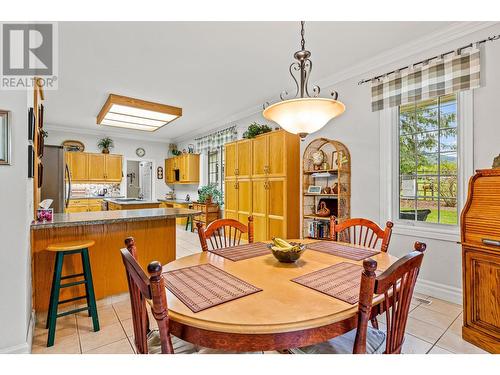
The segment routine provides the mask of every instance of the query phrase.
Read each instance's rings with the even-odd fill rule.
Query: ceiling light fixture
[[[97,124],[105,126],[110,126],[151,132],[156,130],[182,116],[182,108],[156,103],[118,95],[110,94],[97,117]]]
[[[268,103],[264,104],[263,116],[267,119],[278,123],[282,128],[291,133],[299,135],[302,139],[326,125],[330,120],[342,114],[345,110],[345,105],[341,102],[337,100],[339,94],[335,91],[331,92],[332,98],[319,98],[320,91],[320,87],[316,85],[312,87],[312,94],[309,94],[308,81],[312,68],[312,63],[310,58],[312,52],[305,50],[304,27],[305,22],[301,20],[301,50],[295,52],[294,57],[297,61],[292,63],[288,69],[295,83],[296,87],[295,95],[289,99],[288,91],[283,91],[280,95],[281,101],[271,105]],[[300,72],[299,81],[294,74],[294,72]]]

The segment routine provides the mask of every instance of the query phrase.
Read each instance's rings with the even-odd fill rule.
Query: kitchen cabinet
[[[166,184],[171,184],[175,182],[174,171],[174,160],[173,158],[169,158],[165,160],[165,173],[164,171],[165,176],[164,176]]]
[[[249,215],[254,215],[254,241],[270,240],[272,237],[299,238],[300,212],[299,178],[300,172],[300,138],[283,130],[279,130],[260,135],[253,139],[236,141],[225,145],[225,161],[226,165],[225,186],[225,217],[235,219],[246,224]]]
[[[122,178],[122,155],[110,154],[105,154],[78,152],[66,152],[65,155],[66,163],[69,167],[71,179],[74,182],[121,182]]]
[[[97,211],[101,211],[102,207],[102,199],[70,199],[69,202],[68,207],[65,208],[65,213],[84,212]]]
[[[181,155],[166,159],[165,160],[165,182],[168,184],[195,184],[199,183],[200,177],[199,178],[200,170],[200,154],[181,154]]]
[[[500,354],[500,210],[500,169],[487,169],[483,170],[477,170],[475,175],[470,179],[469,185],[468,198],[461,215],[462,272],[463,278],[463,317],[462,336],[464,340],[492,353]]]
[[[105,164],[105,177],[106,181],[115,182],[121,182],[122,176],[122,155],[110,154],[104,154]]]
[[[92,154],[88,154],[89,170],[88,177],[89,175],[89,181],[104,181],[106,178],[106,164],[104,154],[94,154],[90,153]]]
[[[81,152],[65,152],[64,157],[65,155],[65,161],[70,171],[71,180],[76,182],[83,181],[88,181],[88,172],[89,172],[88,168],[89,162],[88,164],[88,159],[89,154]]]

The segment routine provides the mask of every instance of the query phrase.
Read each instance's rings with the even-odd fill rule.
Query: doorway
[[[147,161],[127,160],[126,175],[126,194],[127,198],[132,198],[148,200],[152,200],[153,192],[153,180],[152,182],[153,174],[153,166],[151,161]]]

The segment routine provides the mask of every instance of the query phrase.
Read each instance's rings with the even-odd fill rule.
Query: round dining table
[[[356,328],[358,305],[345,302],[291,281],[291,279],[343,262],[347,262],[362,265],[362,261],[355,261],[312,250],[306,250],[295,263],[281,263],[271,254],[234,262],[208,251],[180,258],[164,266],[163,272],[209,263],[263,290],[262,291],[197,312],[192,311],[172,293],[167,288],[167,298],[171,333],[184,340],[203,347],[240,352],[279,350],[310,345],[322,342]],[[382,252],[370,258],[377,261],[379,270],[387,269],[398,258]],[[379,304],[382,300],[383,296],[375,296],[373,304]],[[290,240],[305,243],[316,241],[305,240]]]

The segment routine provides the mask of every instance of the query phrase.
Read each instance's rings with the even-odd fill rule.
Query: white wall
[[[0,253],[0,320],[0,352],[29,352],[31,343],[27,343],[28,331],[30,326],[31,310],[31,273],[29,232],[29,227],[33,214],[32,208],[33,186],[33,180],[27,178],[28,153],[27,148],[28,142],[27,121],[28,95],[23,91],[0,91],[0,109],[11,111],[12,147],[12,162],[10,166],[0,166],[0,208],[3,214],[0,226],[0,236],[3,244]]]
[[[162,197],[171,189],[165,184],[164,179],[160,180],[156,178],[156,168],[161,165],[164,169],[164,160],[168,154],[168,144],[163,142],[151,142],[140,140],[135,140],[115,137],[111,137],[114,141],[115,146],[111,151],[111,153],[124,155],[124,176],[126,176],[126,166],[125,159],[153,161],[153,172],[154,190],[153,199]],[[49,134],[46,140],[46,144],[51,145],[59,145],[64,141],[69,139],[78,140],[84,143],[86,152],[101,152],[97,147],[97,141],[105,135],[87,134],[82,134],[51,129],[50,123],[46,125]],[[135,152],[138,147],[145,148],[146,154],[143,158],[139,158]],[[126,186],[126,178],[124,177],[121,187],[123,195],[126,195],[125,184]]]
[[[349,148],[352,160],[352,178],[351,217],[367,217],[383,224],[391,217],[381,217],[382,210],[380,195],[381,178],[380,121],[378,112],[371,112],[370,97],[370,85],[357,86],[358,81],[438,54],[500,32],[499,24],[434,48],[416,50],[414,55],[399,61],[393,61],[373,71],[360,74],[329,87],[322,87],[322,92],[327,93],[333,89],[339,92],[340,98],[346,105],[346,112],[319,131],[309,136],[301,145],[301,153],[311,140],[321,137],[339,140]],[[460,237],[444,240],[432,238],[422,232],[415,235],[393,234],[390,252],[397,256],[401,256],[411,251],[416,240],[426,242],[428,246],[417,289],[422,292],[439,298],[443,298],[461,304],[461,248],[456,242]],[[500,87],[500,41],[486,44],[483,52],[482,69],[483,86],[474,92],[474,168],[490,168],[494,156],[500,154],[500,123],[497,115]],[[259,113],[234,121],[239,130],[239,139],[247,126],[253,121],[268,123]],[[192,139],[181,144],[194,143]],[[310,80],[314,84],[314,76]]]

